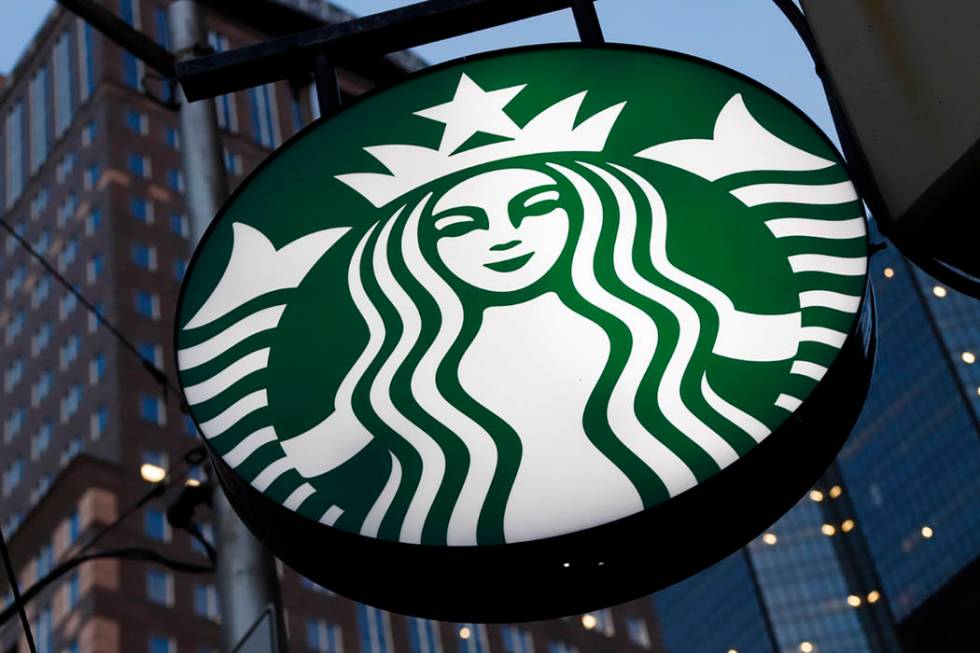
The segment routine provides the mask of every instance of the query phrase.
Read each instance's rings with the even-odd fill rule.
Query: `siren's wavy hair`
[[[479,330],[482,311],[466,305],[457,280],[420,239],[434,204],[431,192],[375,224],[358,243],[348,271],[353,300],[369,329],[369,342],[344,381],[352,390],[354,416],[392,451],[390,476],[361,526],[364,534],[412,542],[460,544],[503,543],[504,510],[521,458],[521,437],[508,424],[467,395],[457,376],[458,363]],[[551,162],[509,166],[546,171],[563,193],[573,193],[581,201],[567,209],[570,226],[567,248],[550,274],[564,275],[571,283],[555,284],[564,303],[602,328],[610,338],[610,356],[586,406],[587,437],[634,483],[646,507],[681,492],[738,457],[734,446],[719,435],[721,420],[739,421],[736,414],[721,415],[707,404],[707,378],[690,364],[714,344],[721,291],[673,266],[666,256],[667,220],[662,199],[646,179],[625,166],[571,159],[561,164]],[[617,206],[618,219],[603,219],[602,206]],[[467,465],[446,466],[446,459],[469,461]],[[439,320],[421,320],[421,314],[438,314]],[[653,401],[640,403],[641,388]]]

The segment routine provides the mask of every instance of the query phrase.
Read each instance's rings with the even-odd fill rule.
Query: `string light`
[[[867,601],[870,605],[878,601],[880,597],[880,593],[876,590],[872,590],[874,591],[869,592],[867,596]]]
[[[894,269],[890,267],[886,267],[883,271],[883,275],[887,278],[892,278],[895,274]]]
[[[847,603],[852,607],[859,607],[862,603],[862,599],[858,595],[852,594],[847,597]]]
[[[816,502],[820,502],[823,500],[824,496],[820,490],[815,489],[810,491],[809,496],[812,501]]]
[[[964,351],[961,355],[961,359],[967,364],[972,364],[976,362],[976,357],[974,353],[970,351]]]
[[[829,496],[833,499],[835,499],[841,495],[843,491],[840,485],[834,485],[828,492]]]
[[[836,528],[832,524],[826,523],[821,526],[821,531],[824,535],[828,536],[833,536],[836,532]]]
[[[158,483],[164,480],[167,474],[166,470],[159,466],[148,463],[143,463],[140,468],[140,475],[143,480],[150,483]]]
[[[768,532],[763,535],[762,539],[765,544],[771,545],[775,545],[778,540],[777,536],[774,533]]]
[[[597,618],[591,614],[584,614],[581,619],[582,624],[586,629],[591,630],[595,628],[598,622]]]
[[[933,287],[933,293],[936,297],[940,298],[944,298],[947,294],[947,290],[942,286],[937,285]]]
[[[815,649],[814,645],[808,641],[802,641],[799,646],[799,650],[803,653],[812,653]]]
[[[464,626],[459,629],[458,634],[461,639],[466,640],[470,638],[472,634],[472,630],[468,627]]]
[[[842,522],[840,527],[842,532],[849,532],[855,527],[855,522],[851,519],[847,519]]]
[[[928,539],[933,537],[934,533],[933,529],[929,526],[923,526],[921,529],[921,533],[922,537]]]

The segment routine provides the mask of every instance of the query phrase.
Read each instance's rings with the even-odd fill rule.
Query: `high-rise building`
[[[172,322],[180,282],[190,254],[189,227],[183,204],[177,114],[167,103],[172,91],[138,60],[68,12],[55,7],[0,90],[0,215],[131,341],[139,356],[173,375]],[[25,252],[13,236],[0,239],[0,432],[0,523],[8,539],[22,589],[30,587],[128,509],[150,488],[139,476],[141,464],[179,468],[186,452],[198,445],[193,424],[180,410],[180,403],[94,315]],[[491,653],[659,651],[659,628],[648,600],[562,620],[515,625],[447,624],[395,615],[345,600],[280,566],[291,650],[327,653]],[[213,575],[193,574],[144,561],[112,557],[85,563],[32,598],[27,609],[42,653],[204,653],[217,650],[219,613]],[[228,176],[233,187],[274,148],[318,115],[307,79],[294,82],[270,84],[215,99]],[[265,37],[348,17],[343,12],[319,0],[279,2],[224,2],[232,16],[209,15],[208,43],[216,50],[240,47]],[[92,551],[139,547],[197,566],[209,564],[205,551],[186,533],[170,527],[165,510],[172,493],[135,510],[99,541]],[[109,9],[165,46],[169,45],[168,0],[104,0]],[[343,95],[353,96],[421,64],[404,53],[339,71]],[[0,651],[27,650],[15,617],[0,626]],[[210,537],[209,512],[201,508],[196,515],[205,536]],[[187,477],[200,481],[203,472],[192,466]]]
[[[665,648],[673,653],[773,651],[838,653],[951,652],[980,650],[975,618],[980,601],[980,436],[977,417],[980,406],[980,302],[960,294],[931,279],[890,248],[873,255],[871,267],[878,308],[878,360],[870,394],[859,421],[835,463],[809,494],[741,553],[653,597],[661,617]]]

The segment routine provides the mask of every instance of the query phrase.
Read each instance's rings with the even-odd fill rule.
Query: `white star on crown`
[[[492,161],[526,155],[555,152],[597,152],[603,149],[609,134],[626,102],[610,106],[576,125],[575,121],[587,91],[583,91],[556,102],[520,127],[504,112],[503,108],[527,86],[519,85],[486,92],[464,73],[451,101],[414,112],[419,116],[446,124],[438,150],[410,144],[393,144],[370,146],[363,148],[386,167],[390,173],[354,173],[338,175],[337,179],[353,189],[379,208],[396,198],[427,183],[455,172]],[[478,131],[505,137],[509,140],[484,145],[455,153],[458,148]]]

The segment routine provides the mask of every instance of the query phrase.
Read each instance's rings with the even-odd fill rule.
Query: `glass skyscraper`
[[[878,363],[867,402],[859,421],[836,461],[807,497],[743,550],[702,573],[652,597],[661,618],[665,648],[672,653],[777,651],[781,653],[860,653],[976,650],[967,641],[975,625],[950,618],[943,624],[943,644],[912,644],[903,637],[903,624],[957,580],[980,556],[980,431],[977,419],[980,401],[980,302],[943,286],[905,261],[893,247],[874,254],[870,266],[878,305]],[[967,599],[958,595],[947,600],[956,603]],[[944,604],[938,612],[956,613]]]

